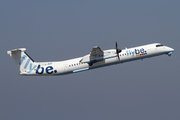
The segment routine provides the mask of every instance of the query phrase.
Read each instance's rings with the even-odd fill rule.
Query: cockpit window
[[[160,47],[164,45],[161,44],[160,45],[156,45],[156,47]]]

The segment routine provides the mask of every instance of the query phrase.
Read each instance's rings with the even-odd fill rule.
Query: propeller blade
[[[116,52],[118,55],[118,46],[116,41]]]
[[[117,56],[120,62],[120,60],[119,55],[117,53]]]
[[[121,51],[122,50],[118,49],[118,45],[116,40],[116,53],[119,60],[120,62],[119,54]]]

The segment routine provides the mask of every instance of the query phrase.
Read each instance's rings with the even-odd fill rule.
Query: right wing
[[[90,58],[91,56],[92,58],[98,56],[102,56],[104,53],[99,46],[95,46],[92,50],[90,54]]]
[[[96,46],[94,47],[93,48],[90,54],[91,55],[88,55],[84,56],[82,60],[80,60],[80,62],[85,63],[95,63],[95,62],[103,60],[104,54],[104,53],[101,49],[100,47]]]

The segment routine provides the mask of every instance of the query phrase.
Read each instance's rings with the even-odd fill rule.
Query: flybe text
[[[30,62],[31,60],[25,55],[24,54],[21,58],[19,65],[21,66],[23,62],[23,61],[27,61],[26,62],[23,68],[23,69],[27,70],[28,68],[27,69],[28,65],[31,65],[29,67],[29,71],[28,69],[27,73],[31,73],[37,66],[36,65],[32,66],[34,65]],[[27,60],[25,59],[28,58]]]
[[[43,74],[44,72],[48,74],[57,73],[57,70],[53,70],[53,67],[51,66],[47,66],[46,68],[42,67],[39,65],[38,66],[33,63],[26,55],[23,55],[21,58],[19,65],[22,66],[22,70],[23,68],[26,72],[27,70],[27,73],[30,73],[34,70],[36,70],[36,74]],[[25,63],[25,64],[22,63],[26,62]]]
[[[147,54],[146,50],[143,49],[145,48],[141,48],[141,49],[127,50],[127,52],[126,50],[127,56],[133,56],[131,57],[135,56],[139,56],[146,55]]]
[[[48,74],[57,73],[57,70],[53,70],[53,67],[51,66],[46,67],[46,70],[45,68],[40,66],[39,64],[36,71],[36,74],[43,74],[44,72],[44,71]]]

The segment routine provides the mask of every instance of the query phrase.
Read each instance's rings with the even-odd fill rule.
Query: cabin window
[[[164,45],[161,44],[160,45],[156,45],[156,47],[160,47]]]

